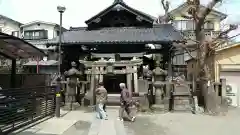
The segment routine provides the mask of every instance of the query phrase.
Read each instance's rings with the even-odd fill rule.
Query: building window
[[[208,22],[205,22],[204,27],[204,29],[209,30],[214,30],[214,23],[210,21],[206,21]]]
[[[34,30],[30,31],[24,31],[24,39],[31,40],[46,39],[48,38],[48,31],[46,30]]]
[[[60,35],[60,31],[56,31],[58,37]]]
[[[193,20],[190,20],[186,21],[186,30],[195,30],[195,24]]]
[[[176,20],[178,21],[173,21],[173,26],[178,30],[195,30],[195,24],[193,20]],[[204,25],[204,29],[207,30],[214,30],[214,23],[210,21],[207,21]]]
[[[194,21],[190,20],[179,20],[177,21],[173,21],[173,26],[178,30],[194,30],[195,28],[195,26]]]
[[[13,31],[12,34],[13,36],[18,37],[19,37],[19,31]]]

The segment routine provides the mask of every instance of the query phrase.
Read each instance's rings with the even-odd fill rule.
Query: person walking
[[[104,87],[102,81],[101,83],[100,81],[99,86],[96,90],[96,106],[97,118],[102,119],[103,119],[107,120],[107,116],[106,113],[103,108],[107,101],[107,91]]]
[[[121,102],[119,113],[119,120],[123,121],[123,117],[124,111],[126,111],[127,117],[126,117],[128,120],[133,122],[134,120],[135,122],[135,117],[133,116],[131,116],[131,112],[130,108],[132,101],[132,93],[130,93],[128,89],[126,87],[125,83],[120,83],[119,85],[121,89],[120,104]]]

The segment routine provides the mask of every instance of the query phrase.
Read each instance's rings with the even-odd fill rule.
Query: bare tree
[[[216,4],[222,2],[222,0],[211,0],[207,5],[205,8],[202,8],[200,1],[202,0],[186,0],[188,7],[187,14],[181,15],[186,18],[193,20],[195,24],[195,39],[194,41],[196,44],[197,57],[191,57],[197,60],[196,64],[197,69],[195,70],[196,78],[198,78],[203,96],[204,96],[205,106],[205,111],[212,114],[213,113],[218,113],[219,108],[218,101],[216,94],[212,86],[213,86],[214,78],[214,58],[216,53],[215,51],[218,46],[226,42],[229,38],[227,35],[230,31],[234,30],[238,27],[235,25],[230,25],[228,29],[221,32],[217,37],[213,38],[205,37],[205,32],[203,28],[204,25],[207,17],[213,9]],[[164,23],[168,22],[170,20],[167,18],[172,18],[168,11],[169,9],[169,2],[165,1],[166,0],[161,0],[163,8],[164,8],[165,12],[165,17],[161,18]],[[184,45],[180,45],[189,53],[191,55],[190,51]]]

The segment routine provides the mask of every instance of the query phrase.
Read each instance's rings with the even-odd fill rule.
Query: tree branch
[[[219,39],[226,38],[228,33],[232,31],[237,29],[239,27],[236,25],[231,24],[228,29],[225,30],[220,33],[213,41],[215,41]]]
[[[201,29],[201,27],[204,23],[204,21],[206,17],[212,10],[217,3],[223,1],[221,0],[211,0],[213,1],[209,2],[206,8],[203,9],[205,10],[198,12],[198,14],[197,15],[199,19],[198,20],[196,27],[197,29]]]
[[[185,50],[192,59],[196,59],[191,53],[191,51],[183,44],[179,44],[176,46],[179,46]]]
[[[167,23],[172,20],[173,20],[173,18],[169,13],[169,2],[164,0],[161,0],[161,3],[163,8],[165,12],[165,15],[161,17],[158,18],[158,23],[162,23],[163,21],[163,23]]]

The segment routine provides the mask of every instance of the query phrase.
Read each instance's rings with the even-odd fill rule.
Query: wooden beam
[[[115,70],[114,69],[113,74],[123,74],[136,73],[137,71],[138,70],[130,69],[125,69],[123,70]],[[107,71],[96,71],[88,70],[90,71],[85,71],[85,74],[92,74],[99,75],[108,74]]]
[[[144,62],[140,59],[136,59],[138,60],[121,61],[110,62],[106,61],[105,62],[101,61],[89,61],[79,60],[79,62],[83,64],[87,67],[94,67],[92,66],[97,67],[105,67],[109,64],[107,63],[112,63],[113,65],[111,66],[115,67],[128,66],[135,66],[140,65]]]

